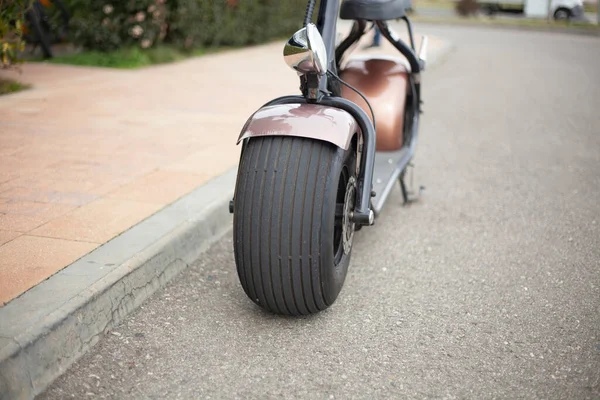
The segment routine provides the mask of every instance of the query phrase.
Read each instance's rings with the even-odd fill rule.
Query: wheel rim
[[[354,177],[350,175],[348,167],[344,166],[341,172],[336,199],[336,209],[334,233],[334,262],[336,266],[341,262],[342,258],[350,252],[354,235],[355,225],[351,220],[350,216],[355,204],[356,188],[356,181]]]
[[[560,10],[556,12],[556,19],[561,19],[559,20],[567,19],[568,17],[567,12],[563,10]]]

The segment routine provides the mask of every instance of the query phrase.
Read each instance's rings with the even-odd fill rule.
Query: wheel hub
[[[356,180],[352,175],[347,184],[345,194],[343,213],[342,232],[342,241],[344,254],[349,254],[351,249],[355,228],[355,223],[350,219],[355,205],[356,189]]]

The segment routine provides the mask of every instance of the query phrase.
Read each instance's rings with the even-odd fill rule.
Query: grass
[[[47,60],[50,63],[100,67],[124,69],[132,69],[154,65],[170,63],[205,54],[224,50],[227,48],[209,49],[198,49],[188,52],[183,51],[173,47],[164,45],[158,47],[149,49],[131,48],[125,48],[110,52],[88,51],[63,55],[59,55]]]
[[[453,1],[445,0],[413,0],[413,7],[415,10],[424,9],[452,9],[455,4]]]
[[[597,13],[597,9],[598,3],[594,3],[584,2],[583,5],[584,11],[587,13]]]
[[[63,64],[112,68],[123,69],[133,69],[161,64],[165,64],[205,55],[218,53],[230,50],[288,40],[288,36],[277,37],[263,43],[259,43],[248,45],[223,45],[212,47],[199,48],[188,51],[181,50],[173,46],[163,45],[154,48],[146,49],[142,49],[137,47],[125,48],[109,52],[91,51],[85,51],[77,52],[61,55],[56,55],[50,59],[44,60],[40,58],[33,58],[28,61],[43,61],[58,64]]]
[[[31,86],[26,84],[25,84],[15,81],[7,79],[0,78],[0,95],[3,95],[18,92],[29,88]]]

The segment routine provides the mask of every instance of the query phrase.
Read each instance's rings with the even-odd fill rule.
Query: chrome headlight
[[[286,63],[300,74],[315,73],[319,75],[324,75],[327,71],[327,54],[324,42],[317,28],[313,23],[309,23],[307,26],[299,30],[289,39],[284,48],[283,55]]]

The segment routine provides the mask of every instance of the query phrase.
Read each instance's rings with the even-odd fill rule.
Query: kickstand
[[[414,183],[414,165],[411,163],[409,163],[406,169],[400,174],[399,179],[403,200],[403,205],[409,205],[412,203],[419,201],[422,195],[422,191],[426,188],[423,186],[419,186],[415,192]],[[411,167],[410,176],[410,186],[411,190],[408,190],[406,182],[406,172],[409,167]]]

